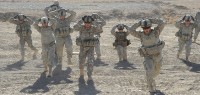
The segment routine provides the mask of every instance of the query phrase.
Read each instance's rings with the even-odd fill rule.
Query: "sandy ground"
[[[123,23],[130,26],[140,19],[147,17],[162,17],[168,22],[162,33],[160,38],[166,42],[166,45],[163,51],[163,64],[161,74],[156,79],[158,91],[159,90],[167,95],[199,95],[200,91],[200,54],[199,45],[200,41],[198,38],[197,43],[192,44],[192,48],[190,60],[192,62],[184,62],[185,54],[180,57],[184,59],[176,59],[176,54],[178,47],[178,43],[177,39],[174,35],[177,30],[173,25],[174,21],[182,15],[189,13],[193,15],[199,10],[199,0],[170,0],[166,1],[152,0],[145,1],[127,0],[119,1],[121,0],[80,0],[59,0],[62,1],[61,6],[68,9],[72,9],[76,11],[78,15],[76,20],[85,14],[89,14],[92,12],[99,12],[105,19],[106,17],[107,24],[104,28],[104,32],[101,37],[102,61],[95,61],[94,74],[93,78],[95,83],[94,86],[82,86],[78,85],[79,70],[78,67],[78,55],[74,53],[72,62],[75,64],[72,66],[68,66],[66,62],[66,53],[64,53],[64,60],[63,65],[64,65],[62,73],[51,78],[46,78],[44,73],[42,73],[43,67],[40,53],[41,49],[40,35],[36,30],[32,28],[33,32],[33,43],[39,50],[38,58],[35,60],[31,60],[32,51],[26,46],[26,57],[25,62],[18,61],[20,57],[18,41],[19,39],[15,33],[15,26],[7,22],[0,22],[0,89],[0,95],[23,95],[27,94],[44,95],[117,95],[149,95],[144,78],[145,74],[143,66],[143,58],[139,57],[137,50],[140,45],[139,40],[130,35],[128,37],[131,41],[132,44],[128,47],[128,57],[129,63],[117,63],[118,61],[117,53],[112,44],[115,38],[111,35],[110,31],[113,26],[119,23]],[[43,10],[46,6],[52,3],[48,0],[0,0],[0,12],[4,13],[9,12],[18,12],[26,14],[32,17],[39,17],[44,15]],[[78,33],[75,30],[72,35],[74,52],[79,52],[79,48],[75,44],[75,38]],[[8,13],[8,16],[12,15]],[[1,17],[1,20],[5,21]]]

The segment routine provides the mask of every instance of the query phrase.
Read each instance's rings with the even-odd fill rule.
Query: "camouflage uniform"
[[[195,28],[194,38],[194,42],[196,42],[196,40],[199,34],[200,30],[200,26],[199,26]],[[200,12],[197,12],[196,16],[195,17],[195,18],[199,24],[200,22]]]
[[[175,25],[179,30],[176,34],[176,35],[178,38],[179,45],[179,49],[177,55],[178,59],[179,57],[179,56],[182,52],[185,45],[186,53],[186,60],[188,60],[190,54],[192,41],[192,36],[194,28],[196,28],[198,25],[196,21],[194,23],[190,23],[190,25],[188,27],[184,25],[186,24],[183,23],[184,20],[183,19],[178,21],[177,21]]]
[[[97,15],[97,19],[96,17],[92,23],[93,25],[98,26],[98,24],[101,28],[101,29],[97,34],[97,35],[100,39],[101,36],[100,35],[103,31],[103,26],[107,25],[106,24],[105,20],[101,17],[100,18],[98,14],[94,14],[91,16],[96,15]],[[97,59],[101,59],[101,55],[100,46],[100,41],[99,43],[95,45],[95,51],[97,55]],[[94,18],[94,17],[93,16],[93,18]]]
[[[33,55],[33,59],[37,58],[36,57],[37,51],[39,50],[35,49],[37,48],[33,46],[32,41],[31,35],[32,33],[31,28],[31,24],[33,24],[33,21],[29,18],[21,14],[19,15],[21,16],[18,15],[13,18],[11,18],[10,17],[9,22],[17,25],[16,27],[16,31],[15,31],[18,36],[20,39],[19,41],[20,45],[20,50],[22,58],[21,60],[24,60],[25,52],[25,47],[24,49],[25,43],[26,41],[28,45],[32,50],[33,50],[35,51]],[[20,16],[25,20],[21,21],[19,19]]]
[[[100,31],[100,27],[97,27],[92,25],[90,29],[85,29],[84,25],[82,24],[83,22],[81,19],[74,27],[75,30],[78,31],[79,31],[79,36],[76,41],[76,43],[79,47],[80,46],[79,60],[80,76],[81,77],[85,76],[84,75],[84,64],[87,56],[87,70],[88,80],[92,80],[92,76],[93,68],[94,61],[93,63],[94,57],[94,45],[98,43],[98,37],[97,37],[94,35]]]
[[[125,31],[121,32],[117,31],[116,33],[115,29],[118,28],[118,24],[117,26],[114,26],[111,31],[112,35],[114,35],[116,39],[115,40],[115,41],[113,45],[114,46],[116,47],[119,59],[119,63],[121,61],[127,61],[127,47],[130,43],[128,39],[127,41],[127,36],[128,36],[130,32],[129,31],[129,27],[127,26],[125,26],[127,30],[127,32]]]
[[[49,69],[48,75],[50,78],[52,74],[52,67],[56,65],[54,58],[55,60],[55,38],[53,32],[55,28],[55,21],[52,19],[47,20],[46,17],[42,17],[44,18],[41,18],[41,20],[37,20],[34,24],[35,29],[37,29],[37,30],[41,35],[42,51],[42,55],[43,63],[45,67],[45,70],[43,71],[48,71],[47,69]],[[40,24],[41,24],[43,20],[50,21],[52,23],[51,26],[49,22],[49,26],[45,27],[37,25]]]
[[[74,29],[70,28],[70,24],[75,17],[76,15],[77,14],[73,11],[72,11],[61,9],[61,10],[53,12],[50,13],[50,15],[54,16],[54,18],[57,20],[55,32],[54,32],[56,39],[56,52],[58,59],[58,63],[62,65],[63,48],[64,46],[65,45],[67,53],[68,63],[68,64],[72,64],[71,60],[73,52],[73,50],[72,45],[73,45],[70,33],[74,32],[73,31],[73,30]],[[66,12],[72,14],[68,17],[64,18],[64,20],[61,20],[59,17],[62,16],[66,16]],[[58,14],[59,18],[53,15]]]
[[[140,39],[141,41],[142,46],[141,47],[139,50],[141,56],[144,57],[144,67],[146,71],[146,76],[147,82],[150,92],[155,92],[156,90],[155,78],[160,72],[161,67],[162,63],[162,49],[164,46],[164,42],[160,41],[159,36],[163,29],[165,24],[162,20],[158,19],[149,19],[150,23],[157,24],[159,25],[153,29],[149,30],[151,31],[149,35],[145,35],[143,31],[136,31],[137,28],[141,26],[141,22],[134,24],[130,29],[131,34],[136,37]],[[158,50],[157,47],[160,47]]]
[[[62,8],[62,7],[59,6],[59,2],[58,1],[54,1],[54,4],[50,5],[50,6],[45,8],[44,10],[47,17],[50,17],[49,13],[52,11],[58,10]]]

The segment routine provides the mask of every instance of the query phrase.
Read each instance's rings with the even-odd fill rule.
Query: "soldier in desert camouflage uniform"
[[[165,23],[160,19],[144,19],[146,20],[141,20],[141,21],[133,25],[130,29],[130,33],[134,36],[140,39],[142,45],[138,50],[140,54],[141,57],[144,57],[144,67],[146,71],[146,76],[147,82],[149,89],[150,93],[153,95],[157,93],[158,93],[156,89],[155,78],[160,72],[161,67],[162,63],[162,49],[164,48],[165,42],[160,40],[160,38],[159,37],[165,25]],[[143,31],[137,31],[136,29],[141,26],[142,29],[143,27]],[[153,29],[151,29],[152,24],[157,24],[157,26]]]
[[[92,25],[92,21],[94,21],[94,19],[90,16],[84,16],[74,27],[75,30],[79,31],[79,35],[76,40],[76,44],[79,46],[80,46],[79,60],[80,76],[79,81],[80,83],[84,83],[85,82],[84,77],[84,66],[86,58],[87,56],[87,66],[88,84],[91,83],[93,83],[92,76],[94,60],[94,49],[95,43],[96,45],[99,41],[98,37],[94,34],[96,34],[101,30],[99,25],[97,28],[96,26]]]
[[[194,19],[191,15],[185,15],[181,20],[177,21],[175,25],[179,30],[176,34],[177,38],[178,36],[179,45],[179,49],[177,55],[177,57],[178,59],[183,50],[183,49],[185,45],[186,53],[186,61],[188,61],[191,49],[192,39],[193,30],[198,27],[197,21],[195,20]],[[192,22],[193,20],[193,24]]]
[[[16,31],[15,31],[19,38],[20,38],[19,43],[20,43],[20,47],[21,57],[22,55],[21,61],[25,60],[24,59],[25,54],[25,50],[24,45],[25,47],[25,43],[26,41],[28,45],[33,51],[34,49],[33,59],[36,59],[36,57],[38,50],[33,46],[32,42],[31,33],[32,35],[31,26],[33,23],[33,21],[28,17],[22,14],[19,14],[14,17],[11,17],[9,20],[9,22],[17,25],[16,27]]]
[[[48,71],[47,77],[51,77],[52,75],[52,67],[56,65],[54,58],[55,60],[55,38],[53,33],[55,29],[56,25],[55,27],[55,21],[54,19],[50,19],[46,17],[42,17],[42,18],[37,20],[34,24],[34,26],[41,35],[42,51],[42,55],[43,63],[45,67],[44,71],[46,72]]]
[[[47,17],[50,17],[49,13],[53,11],[61,9],[62,7],[59,6],[59,2],[56,0],[54,2],[54,4],[50,5],[50,6],[45,8],[44,10]]]
[[[126,61],[127,61],[127,47],[130,43],[130,40],[127,39],[127,35],[128,36],[130,32],[129,31],[129,27],[123,24],[119,24],[115,26],[114,26],[111,31],[112,35],[116,36],[114,37],[116,38],[114,44],[113,42],[113,46],[115,46],[117,50],[119,58],[119,62]],[[115,31],[116,27],[118,30],[119,31]],[[124,31],[124,29],[125,27],[127,31]]]
[[[73,11],[62,9],[55,11],[49,13],[51,17],[54,17],[55,18],[57,22],[56,24],[56,28],[54,33],[56,38],[56,52],[58,60],[58,64],[60,64],[62,69],[62,63],[63,49],[64,45],[65,45],[67,53],[68,63],[68,64],[72,64],[71,60],[73,51],[72,44],[73,46],[72,41],[70,33],[74,32],[73,31],[73,30],[74,29],[70,28],[70,24],[75,17],[76,15],[77,14]],[[70,13],[70,16],[68,17],[66,17],[67,13]],[[58,14],[58,17],[55,15]]]
[[[92,18],[95,20],[91,23],[96,26],[100,26],[101,27],[101,31],[99,31],[97,35],[99,38],[99,40],[101,36],[100,35],[102,32],[103,34],[103,26],[107,25],[106,24],[105,20],[96,13],[93,13],[92,16]],[[101,56],[100,45],[100,41],[99,43],[95,45],[95,51],[97,55],[97,59],[96,57],[97,60],[101,60]]]
[[[199,34],[200,30],[200,26],[199,26],[195,28],[194,39],[193,43],[194,42],[196,42],[196,40]],[[199,24],[200,22],[200,12],[197,12],[196,16],[195,17],[197,23]]]

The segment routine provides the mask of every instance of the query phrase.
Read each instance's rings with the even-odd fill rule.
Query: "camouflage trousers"
[[[68,37],[57,37],[56,40],[56,52],[58,60],[58,63],[62,63],[63,51],[63,47],[65,46],[67,54],[67,58],[69,59],[70,58],[71,60],[73,52],[72,44],[72,40],[70,35],[66,36]]]
[[[188,41],[182,40],[179,38],[178,40],[179,44],[179,48],[178,53],[181,54],[183,50],[184,46],[185,46],[186,52],[186,57],[189,57],[191,51],[192,39],[186,40]]]
[[[46,66],[55,66],[56,65],[55,60],[55,42],[51,42],[50,44],[42,44],[42,54],[43,64]]]
[[[20,45],[20,50],[22,58],[24,58],[25,54],[25,50],[24,46],[25,48],[25,43],[29,44],[28,45],[28,47],[32,48],[30,49],[36,51],[37,50],[36,47],[34,47],[32,43],[32,39],[31,36],[29,37],[20,37],[19,43]]]
[[[100,45],[100,41],[99,43],[95,45],[95,51],[97,55],[97,58],[100,58],[101,56]]]
[[[94,58],[94,47],[83,47],[81,44],[80,48],[79,59],[79,66],[80,70],[81,70],[85,69],[84,68],[84,64],[86,60],[86,56],[87,58],[87,72],[88,78],[91,78],[93,70]],[[81,71],[80,72],[80,74],[83,75],[85,74]]]
[[[127,60],[127,47],[126,46],[124,47],[120,45],[117,45],[116,47],[119,59],[119,61]]]
[[[160,54],[158,55],[156,55],[144,57],[144,64],[143,62],[144,66],[144,67],[146,71],[146,78],[148,87],[150,92],[154,92],[156,89],[155,77],[159,75],[162,64],[162,55]]]
[[[196,41],[197,38],[200,31],[200,28],[199,27],[195,29],[194,37],[194,41]]]

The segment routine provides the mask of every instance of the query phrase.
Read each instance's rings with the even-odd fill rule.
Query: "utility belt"
[[[18,29],[20,30],[16,30],[17,35],[20,37],[26,37],[32,33],[32,31],[30,30],[26,30]]]
[[[175,36],[180,38],[181,40],[185,40],[186,41],[191,39],[192,37],[193,36],[189,34],[185,34],[181,33],[181,30],[178,30],[180,31],[176,32]]]
[[[138,50],[139,53],[141,57],[150,56],[154,55],[155,56],[159,55],[164,47],[165,46],[165,42],[164,41],[160,41],[160,43],[156,45],[149,47],[140,47]]]
[[[76,45],[79,46],[90,47],[94,47],[97,43],[98,45],[99,41],[98,37],[96,37],[96,36],[92,38],[82,39],[81,40],[80,36],[77,36],[76,41]]]
[[[55,29],[55,35],[58,37],[65,37],[71,33],[72,29],[68,27],[62,27],[64,28],[59,28]]]
[[[115,46],[120,45],[124,47],[130,45],[130,43],[131,45],[130,40],[126,39],[124,40],[115,40],[115,43],[114,41],[113,46],[117,47]]]

